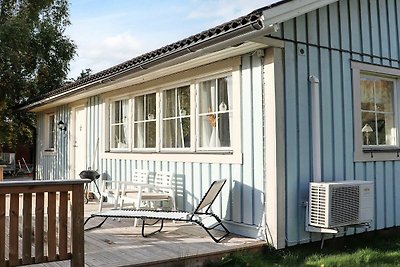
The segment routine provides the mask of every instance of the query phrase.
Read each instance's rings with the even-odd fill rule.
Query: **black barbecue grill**
[[[96,181],[100,176],[100,175],[97,171],[88,169],[90,170],[83,170],[79,175],[81,179],[89,179],[94,183],[96,188],[99,195],[101,195],[99,188],[96,182]],[[84,195],[85,199],[85,203],[88,203],[89,200],[88,195],[88,191],[89,183],[85,184],[85,193]]]

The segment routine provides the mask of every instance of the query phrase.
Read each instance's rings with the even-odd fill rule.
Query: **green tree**
[[[16,112],[11,109],[44,93],[62,86],[69,69],[69,63],[76,53],[76,45],[65,34],[66,27],[70,25],[68,0],[0,0],[0,145],[6,145],[13,148],[18,142],[32,143],[32,134],[35,123],[34,116],[26,112]]]

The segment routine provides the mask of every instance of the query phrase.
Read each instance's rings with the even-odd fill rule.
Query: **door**
[[[86,113],[84,107],[80,107],[75,109],[75,124],[73,145],[74,163],[74,169],[73,174],[75,179],[79,178],[79,173],[83,170],[87,169],[86,158]]]

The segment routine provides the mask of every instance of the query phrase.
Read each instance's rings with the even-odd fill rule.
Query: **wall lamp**
[[[61,119],[58,123],[58,128],[62,131],[66,131],[67,129],[66,125]]]

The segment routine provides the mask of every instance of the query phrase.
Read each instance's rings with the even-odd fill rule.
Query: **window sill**
[[[391,147],[379,148],[375,147],[377,148],[364,148],[361,150],[365,153],[377,153],[394,152],[400,152],[400,148],[398,147]]]
[[[383,147],[381,148],[375,147],[373,148],[363,148],[359,151],[362,153],[356,153],[355,156],[355,160],[356,162],[361,161],[359,162],[374,161],[395,161],[400,160],[400,148],[398,147]]]
[[[219,163],[238,164],[242,164],[242,153],[229,152],[223,151],[211,151],[209,152],[156,152],[103,152],[100,156],[105,159],[112,159],[135,160],[165,161],[189,162],[208,163]]]

